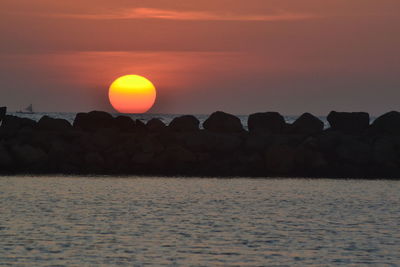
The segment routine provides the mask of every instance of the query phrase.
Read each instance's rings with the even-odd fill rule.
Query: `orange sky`
[[[218,109],[241,114],[259,111],[276,110],[286,114],[297,114],[305,110],[324,115],[330,110],[364,110],[376,114],[399,108],[397,100],[400,96],[400,28],[400,1],[396,0],[182,0],[58,0],[1,0],[0,19],[0,98],[3,105],[18,109],[32,102],[40,111],[84,111],[94,109],[112,110],[107,100],[108,85],[118,76],[128,74],[145,75],[157,86],[159,98],[151,112],[170,113],[208,113]]]

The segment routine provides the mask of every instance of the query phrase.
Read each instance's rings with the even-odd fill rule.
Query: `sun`
[[[147,79],[141,76],[137,75],[127,75],[119,78],[114,81],[111,85],[109,89],[109,98],[110,102],[114,109],[121,113],[135,113],[135,114],[148,112],[147,111],[154,105],[157,95],[155,86]]]

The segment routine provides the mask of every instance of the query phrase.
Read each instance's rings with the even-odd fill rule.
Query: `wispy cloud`
[[[201,11],[184,11],[160,9],[148,8],[134,8],[132,9],[120,10],[109,13],[85,14],[68,14],[54,15],[57,16],[82,19],[107,20],[118,20],[141,19],[154,19],[171,20],[194,21],[279,21],[302,20],[316,18],[318,16],[307,14],[300,14],[285,12],[284,11],[266,15],[244,15],[228,13],[220,13]]]

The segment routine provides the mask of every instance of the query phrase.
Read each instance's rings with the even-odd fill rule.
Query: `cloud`
[[[57,17],[65,17],[83,19],[106,20],[118,20],[141,19],[153,19],[170,20],[193,21],[282,21],[301,20],[317,18],[318,16],[307,14],[301,14],[285,12],[284,11],[273,14],[265,15],[243,15],[228,13],[220,13],[201,11],[183,11],[162,9],[146,8],[132,8],[134,9],[120,10],[111,13],[83,14],[68,14],[54,15]]]

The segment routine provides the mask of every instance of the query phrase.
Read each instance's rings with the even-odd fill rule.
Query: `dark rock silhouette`
[[[1,126],[2,130],[14,132],[17,131],[24,129],[31,129],[35,127],[37,123],[34,121],[30,119],[17,117],[16,116],[6,115],[3,120]]]
[[[7,107],[0,107],[0,122],[5,118],[7,111]]]
[[[396,135],[400,134],[400,112],[394,111],[385,114],[377,118],[373,123],[371,127],[371,129],[375,132],[379,134],[387,134]]]
[[[346,112],[339,112],[333,111],[328,115],[327,119],[331,126],[331,129],[342,132],[352,134],[359,134],[366,130],[370,123],[370,117],[368,113],[362,112],[352,112],[354,113]]]
[[[63,131],[67,131],[72,130],[72,126],[67,120],[61,119],[54,119],[47,116],[43,116],[39,121],[37,124],[37,129],[41,130],[42,131],[58,131],[62,132]]]
[[[148,128],[147,130],[146,124],[142,121],[138,119],[135,122],[135,131],[138,132],[142,133],[147,132]]]
[[[46,166],[48,160],[48,156],[43,149],[27,144],[19,144],[14,146],[13,146],[11,150],[12,153],[15,157],[17,161],[29,170],[40,170]]]
[[[93,131],[98,130],[104,128],[109,128],[113,127],[114,118],[109,114],[105,112],[99,111],[91,111],[93,112],[85,113],[78,113],[74,121],[73,126],[78,129],[89,131]]]
[[[282,133],[285,127],[285,121],[283,117],[283,116],[276,112],[266,112],[264,113],[258,113],[250,115],[248,119],[248,127],[250,132],[259,133],[272,133],[277,134]]]
[[[136,125],[135,123],[130,117],[126,116],[117,116],[113,121],[113,127],[121,131],[129,132],[134,130]]]
[[[239,118],[223,112],[215,112],[204,122],[204,129],[199,129],[199,121],[193,116],[184,116],[174,119],[168,127],[158,119],[153,119],[145,124],[139,120],[133,121],[130,117],[120,116],[114,118],[108,113],[95,111],[77,114],[72,127],[67,121],[44,116],[37,124],[34,120],[5,115],[0,130],[0,173],[110,174],[150,175],[229,176],[260,177],[324,177],[347,178],[400,178],[400,112],[390,112],[381,116],[369,126],[369,116],[365,113],[345,113],[333,112],[329,115],[330,129],[323,130],[323,123],[316,117],[308,113],[303,114],[291,125],[287,125],[280,114],[271,112],[252,114],[249,119],[249,131],[244,130]]]
[[[0,144],[0,170],[4,170],[8,171],[8,170],[12,169],[13,165],[14,165],[14,161],[12,157],[5,146],[2,144]]]
[[[186,115],[184,116],[178,117],[173,119],[169,125],[169,129],[176,132],[189,132],[198,131],[200,122],[197,118],[191,115]]]
[[[242,125],[240,119],[233,115],[224,112],[218,111],[214,113],[204,122],[203,127],[205,127],[203,128],[212,132],[227,133],[234,133],[243,132],[244,130]]]
[[[298,134],[302,134],[309,135],[321,132],[324,128],[324,123],[319,119],[313,115],[309,113],[304,113],[293,123],[291,128],[291,132]]]
[[[150,120],[149,120],[146,125],[147,129],[151,132],[161,132],[165,130],[166,128],[166,126],[160,119],[154,118]]]

